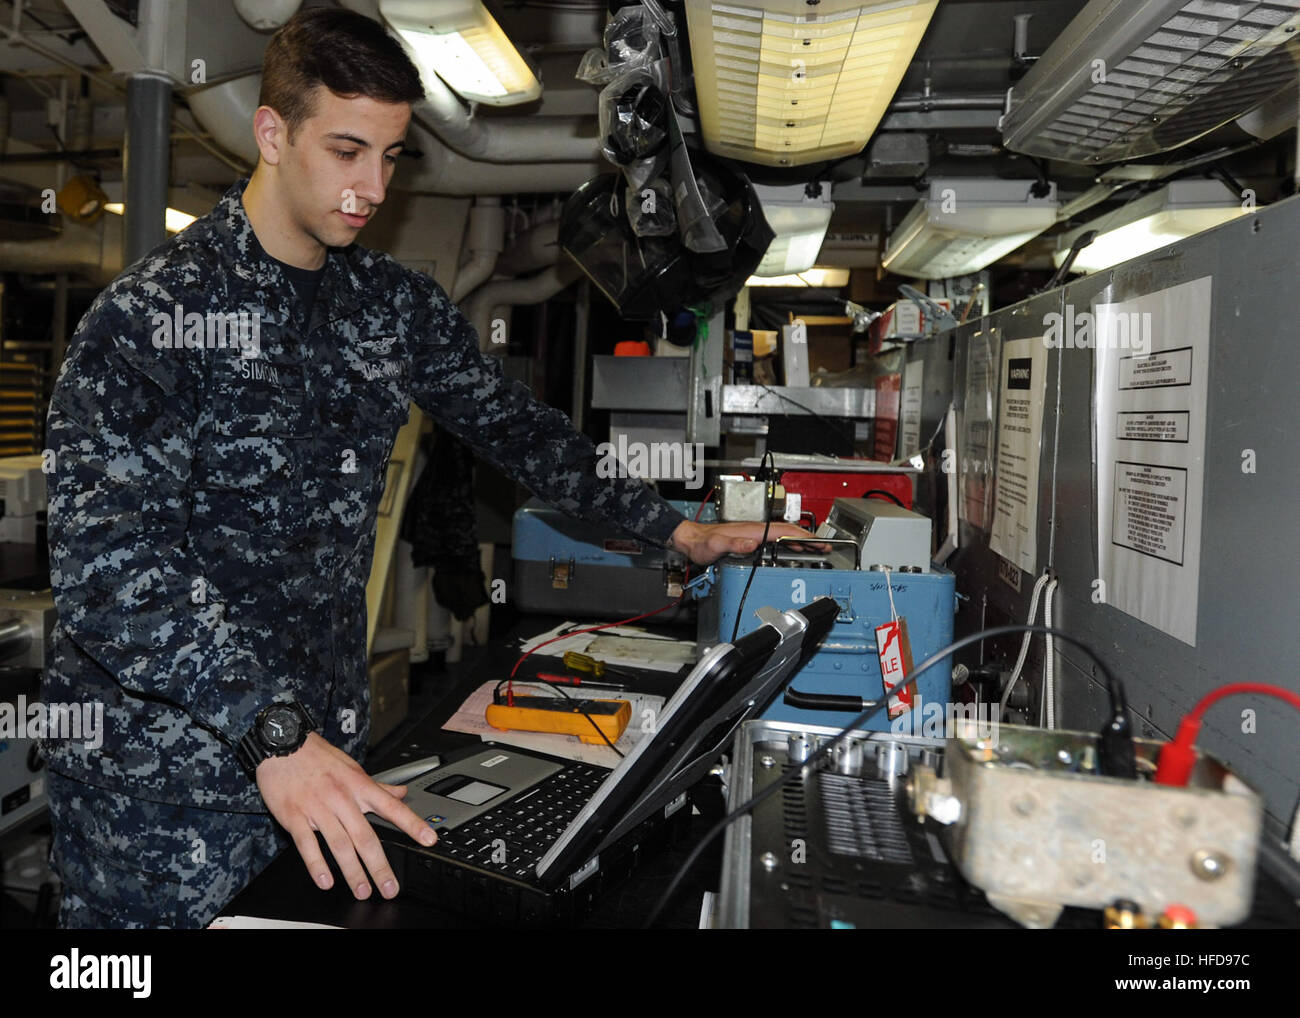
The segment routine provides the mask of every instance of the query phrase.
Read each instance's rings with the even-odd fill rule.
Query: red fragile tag
[[[905,619],[900,617],[875,628],[876,643],[885,693],[889,694],[888,716],[892,720],[911,710],[913,705],[913,687],[904,685],[906,676],[911,674],[913,667],[912,653]]]

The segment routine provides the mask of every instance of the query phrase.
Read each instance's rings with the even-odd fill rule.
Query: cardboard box
[[[808,329],[808,355],[810,372],[815,375],[820,369],[829,372],[837,372],[849,369],[852,365],[852,339],[848,326],[813,326]]]

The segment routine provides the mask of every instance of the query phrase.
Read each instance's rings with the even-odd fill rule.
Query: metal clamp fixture
[[[695,599],[704,599],[712,592],[712,588],[716,580],[716,569],[715,565],[710,565],[700,574],[684,583],[682,590],[683,594],[689,590]]]

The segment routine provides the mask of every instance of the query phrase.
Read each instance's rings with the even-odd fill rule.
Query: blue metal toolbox
[[[833,596],[841,607],[840,615],[819,650],[790,683],[801,693],[831,694],[877,701],[885,694],[876,647],[875,627],[891,621],[891,609],[884,571],[759,566],[745,600],[738,636],[752,631],[762,624],[753,611],[765,605],[781,610],[809,603],[821,595]],[[955,601],[955,576],[937,569],[927,573],[889,572],[895,610],[906,620],[915,665],[952,642]],[[701,646],[730,641],[740,601],[751,571],[749,563],[719,564],[712,594],[701,602],[699,631]],[[923,725],[943,724],[951,697],[951,661],[950,657],[922,674],[916,683],[920,695],[905,726],[901,721],[893,727],[916,737],[930,733]],[[801,708],[786,704],[781,695],[762,716],[767,719],[843,727],[854,713]],[[861,727],[870,730],[891,731],[891,723],[883,710]]]
[[[643,542],[625,533],[572,518],[534,498],[515,512],[513,523],[514,601],[522,611],[575,617],[626,618],[661,607],[680,597],[687,563],[683,554]],[[656,622],[682,621],[694,617],[694,602],[688,597],[680,606],[653,616]],[[699,503],[671,500],[671,504],[688,518],[693,518]],[[700,522],[715,522],[714,507],[710,502],[701,513]]]

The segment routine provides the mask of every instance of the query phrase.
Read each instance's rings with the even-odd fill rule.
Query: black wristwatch
[[[257,765],[268,757],[289,755],[302,746],[308,735],[318,727],[303,705],[295,701],[272,704],[259,712],[250,731],[236,745],[236,756],[250,779],[254,778]]]

